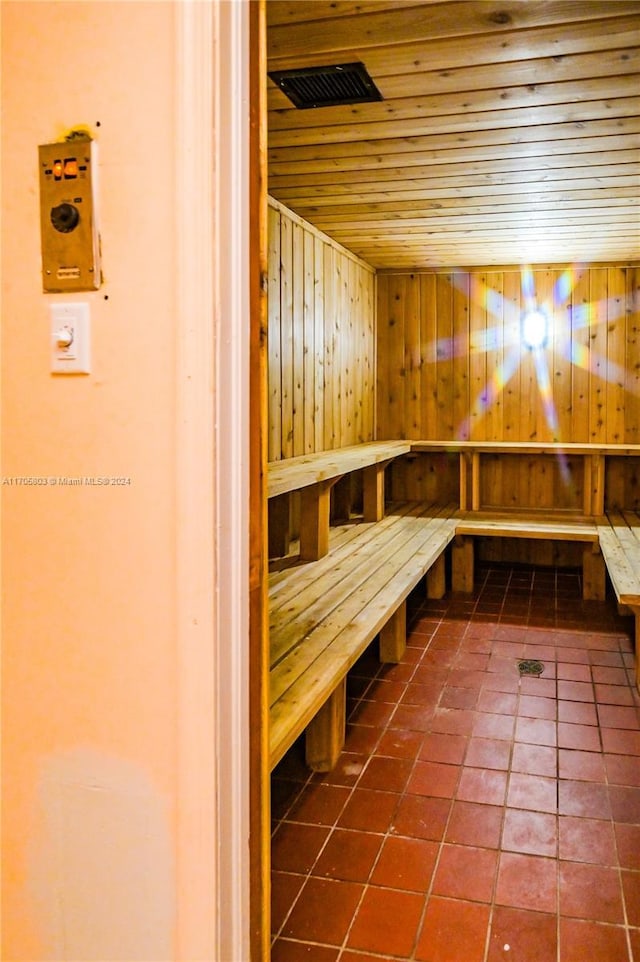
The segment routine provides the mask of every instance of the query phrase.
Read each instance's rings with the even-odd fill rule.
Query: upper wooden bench
[[[267,491],[271,502],[269,516],[269,556],[284,556],[289,550],[289,494],[294,491],[301,491],[300,554],[303,560],[316,560],[327,554],[329,542],[330,510],[330,490],[342,476],[363,468],[363,488],[364,520],[369,521],[380,520],[384,514],[384,469],[392,459],[410,451],[410,441],[384,441],[365,443],[269,463]]]
[[[606,516],[597,520],[597,527],[601,547],[611,582],[615,591],[618,602],[631,610],[635,617],[636,681],[640,689],[640,513],[632,511],[608,511]]]
[[[376,635],[380,634],[380,658],[387,662],[399,662],[406,644],[406,597],[426,573],[428,597],[442,597],[445,590],[444,551],[454,535],[456,505],[442,506],[410,503],[390,506],[387,515],[380,521],[334,526],[331,535],[331,554],[311,564],[289,568],[270,574],[269,605],[271,666],[270,675],[270,760],[272,768],[305,729],[307,762],[315,770],[325,771],[333,767],[344,742],[345,722],[345,683],[347,673]]]

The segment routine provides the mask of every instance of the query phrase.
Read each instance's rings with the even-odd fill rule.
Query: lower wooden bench
[[[594,520],[568,515],[564,517],[544,518],[539,514],[482,512],[459,512],[456,521],[456,536],[452,549],[452,587],[454,591],[469,592],[473,590],[474,572],[474,551],[473,538],[477,536],[557,540],[583,542],[583,599],[588,600],[602,600],[605,596],[605,571],[603,555],[600,550],[599,535]]]
[[[444,552],[454,535],[456,505],[445,506],[414,504],[390,505],[383,520],[339,526],[333,529],[330,554],[313,563],[274,573],[270,578],[269,603],[271,664],[270,677],[270,766],[274,767],[294,741],[306,730],[306,762],[313,770],[326,771],[333,767],[344,744],[346,717],[346,674],[373,639],[380,634],[380,657],[383,662],[399,662],[406,646],[406,598],[426,573],[428,596],[437,598],[445,594]]]
[[[630,610],[635,617],[636,684],[640,689],[640,513],[631,511],[609,511],[606,516],[597,519],[597,527],[602,551],[610,579],[619,603]]]

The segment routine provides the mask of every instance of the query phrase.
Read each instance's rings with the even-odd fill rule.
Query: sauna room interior
[[[271,953],[273,962],[527,962],[640,961],[640,738],[634,647],[640,621],[640,264],[639,259],[638,70],[640,15],[637,3],[323,2],[269,0],[267,8],[269,610],[271,631]],[[371,578],[375,551],[391,564],[392,548],[382,528],[400,511],[420,511],[429,534],[425,565],[408,578],[394,601],[382,580],[361,609],[353,606]],[[298,724],[308,646],[316,644],[315,688],[361,628],[364,645],[344,656],[340,687],[317,695]],[[320,642],[344,616],[333,644],[338,654],[326,658]],[[293,725],[280,748],[273,747],[282,725]],[[379,446],[371,461],[349,461]],[[287,703],[289,677],[298,678]]]

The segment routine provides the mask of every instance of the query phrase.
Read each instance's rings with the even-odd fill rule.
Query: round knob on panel
[[[73,343],[74,337],[73,330],[68,327],[63,327],[54,334],[54,338],[58,347],[61,348],[67,348]]]
[[[51,223],[56,230],[63,233],[68,233],[74,230],[78,224],[80,219],[79,211],[73,204],[67,203],[63,203],[51,209]]]

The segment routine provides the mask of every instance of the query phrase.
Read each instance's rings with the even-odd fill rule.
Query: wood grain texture
[[[571,260],[578,248],[583,262],[626,262],[638,254],[638,194],[640,126],[640,11],[634,2],[522,2],[499,4],[486,0],[387,2],[269,1],[268,70],[360,61],[366,65],[384,100],[298,111],[272,80],[266,80],[269,111],[269,180],[271,194],[377,268],[416,270],[433,268],[555,263]]]
[[[635,443],[638,432],[640,361],[638,271],[635,267],[579,268],[556,267],[522,273],[517,270],[421,274],[384,274],[379,277],[378,322],[378,381],[378,437],[444,440],[570,442],[612,444]],[[527,305],[540,308],[549,321],[545,348],[533,351],[521,343],[521,314]]]
[[[268,456],[270,461],[298,456],[372,440],[374,436],[375,280],[373,269],[274,201],[269,201],[269,250],[268,288],[269,292],[269,386],[269,435]]]

